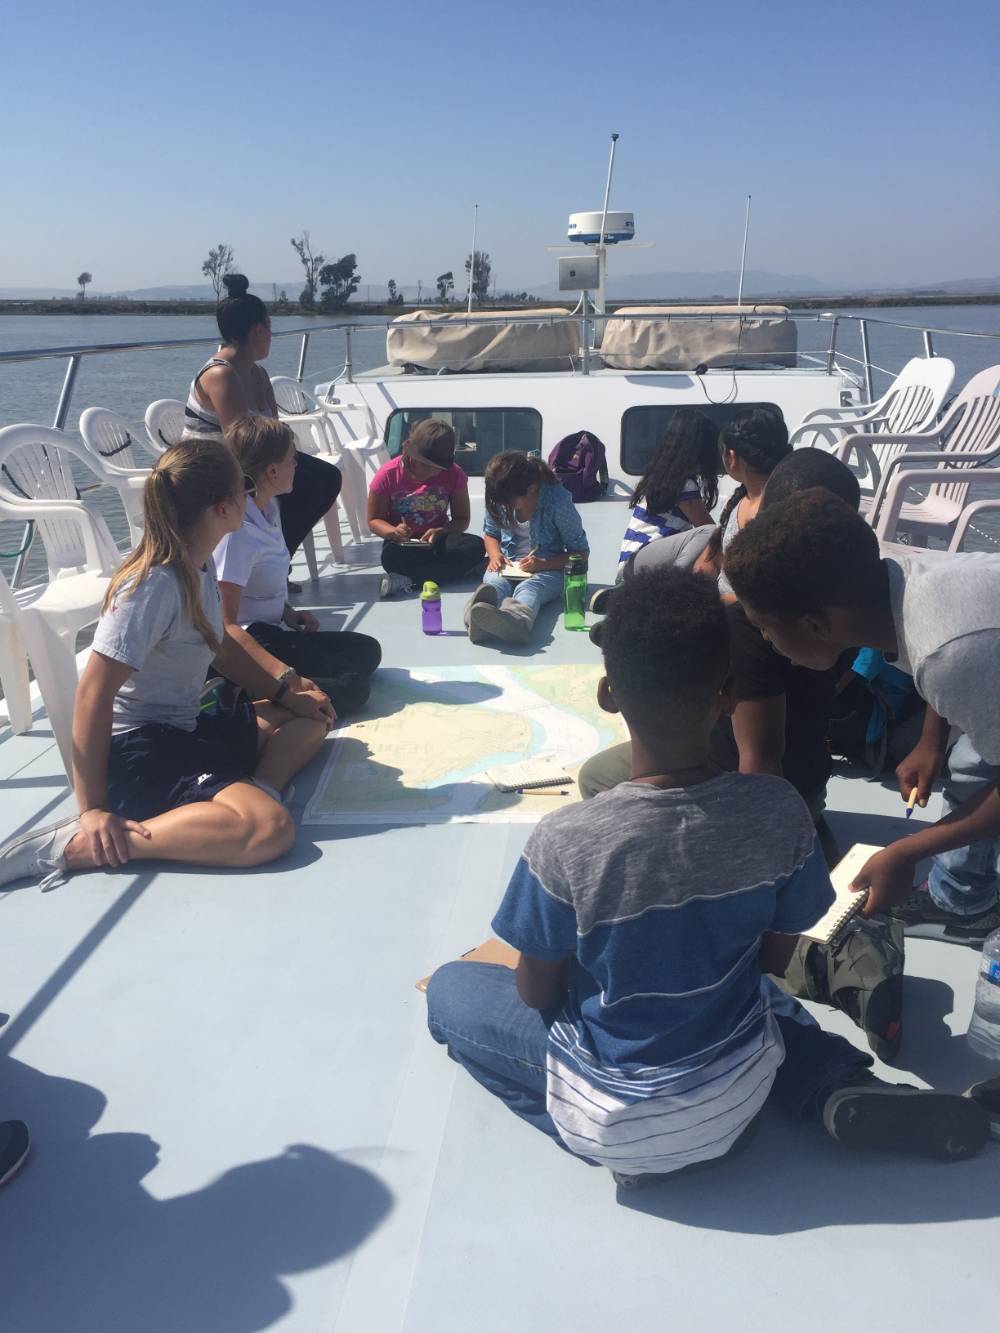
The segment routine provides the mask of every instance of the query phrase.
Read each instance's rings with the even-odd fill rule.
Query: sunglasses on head
[[[255,481],[245,473],[243,476],[243,489],[245,494],[249,497],[256,496],[257,490]]]

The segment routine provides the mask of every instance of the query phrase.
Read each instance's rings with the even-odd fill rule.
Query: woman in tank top
[[[222,340],[219,350],[199,371],[191,385],[186,405],[184,439],[222,435],[239,419],[252,415],[279,416],[270,378],[258,363],[269,355],[271,344],[270,318],[264,302],[248,292],[248,278],[238,274],[228,274],[223,278],[229,296],[218,305],[217,320]],[[340,493],[342,477],[338,467],[312,455],[299,453],[293,490],[280,498],[281,527],[290,555],[295,553],[307,532],[328,512]]]

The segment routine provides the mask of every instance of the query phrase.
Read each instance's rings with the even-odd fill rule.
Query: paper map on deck
[[[363,714],[333,732],[328,762],[304,814],[304,823],[341,824],[417,824],[456,821],[533,822],[554,809],[579,799],[574,782],[566,796],[498,792],[486,775],[488,768],[552,756],[574,773],[595,752],[628,738],[619,716],[600,711],[595,690],[602,668],[597,663],[584,665],[460,667],[380,670],[372,680],[372,696]]]

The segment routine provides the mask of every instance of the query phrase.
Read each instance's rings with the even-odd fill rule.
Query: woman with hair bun
[[[226,274],[223,280],[229,295],[217,307],[217,320],[222,342],[218,352],[201,368],[191,385],[186,405],[185,439],[226,434],[237,421],[248,416],[279,417],[270,378],[258,363],[268,358],[271,346],[270,318],[263,300],[249,292],[249,280],[242,274]],[[299,453],[293,490],[280,498],[281,526],[289,552],[293,555],[306,535],[334,504],[341,490],[342,475],[336,466],[312,455]]]

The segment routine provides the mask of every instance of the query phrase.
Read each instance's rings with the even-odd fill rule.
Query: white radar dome
[[[603,214],[601,210],[590,212],[579,212],[570,215],[568,223],[568,240],[595,245],[600,243],[601,227]],[[630,211],[609,211],[606,218],[604,239],[606,244],[613,244],[634,239],[635,231],[634,214]]]

